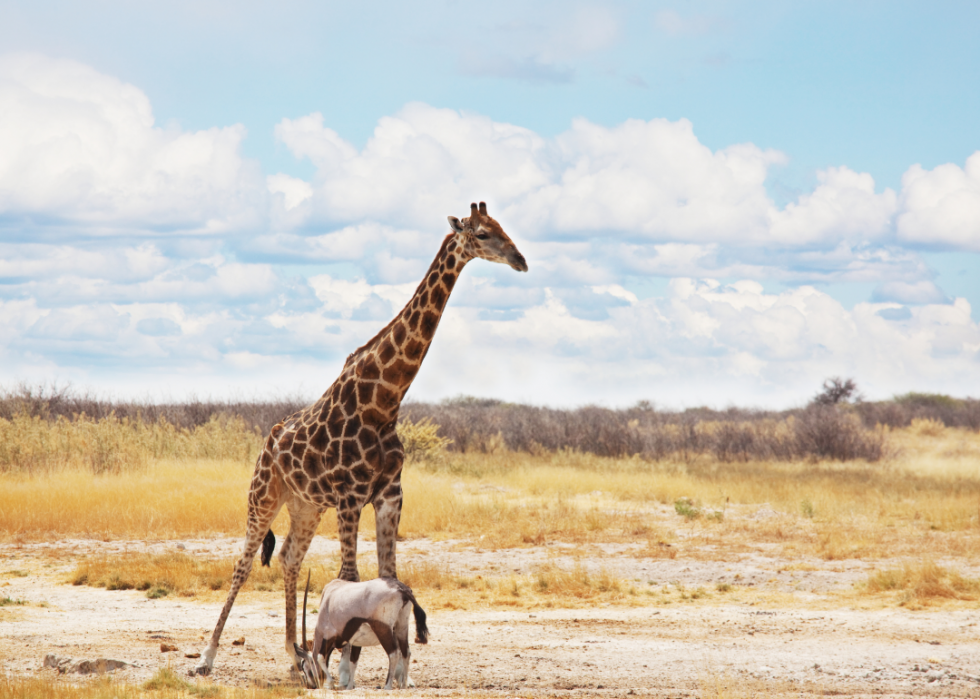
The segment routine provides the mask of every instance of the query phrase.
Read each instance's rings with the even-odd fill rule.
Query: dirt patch
[[[607,569],[642,584],[714,586],[721,582],[751,582],[773,594],[741,605],[714,594],[710,601],[633,607],[606,606],[572,609],[444,611],[432,600],[420,599],[430,610],[431,643],[413,648],[413,675],[421,695],[687,696],[761,689],[773,694],[866,696],[980,696],[980,607],[915,611],[892,607],[863,609],[841,593],[866,576],[871,566],[858,561],[788,561],[757,551],[727,561],[638,559],[632,546],[597,546],[583,551],[559,544],[500,552],[457,543],[416,540],[400,543],[400,560],[422,559],[451,566],[466,574],[528,573],[542,563]],[[0,547],[0,596],[25,603],[0,607],[0,665],[9,676],[58,672],[43,665],[46,654],[77,660],[108,658],[128,663],[114,675],[123,681],[142,682],[167,665],[184,674],[196,661],[184,655],[201,651],[218,615],[223,594],[201,599],[151,599],[136,591],[109,591],[65,584],[77,556],[135,551],[171,551],[180,546],[191,555],[226,556],[238,553],[239,539],[194,541],[120,542],[75,541]],[[284,651],[282,598],[275,593],[253,593],[240,600],[231,614],[212,680],[225,686],[292,682]],[[379,649],[367,648],[358,669],[358,687],[373,688],[382,683],[387,661]],[[318,536],[310,555],[329,557],[337,552],[336,542]],[[362,541],[361,551],[371,551],[371,543]],[[243,646],[231,642],[244,636]]]

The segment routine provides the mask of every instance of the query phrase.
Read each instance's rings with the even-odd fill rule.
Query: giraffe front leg
[[[343,503],[337,505],[338,529],[338,537],[340,542],[342,563],[338,578],[354,582],[360,581],[357,565],[357,541],[360,513],[360,506],[352,494],[345,498]]]
[[[376,518],[376,535],[379,577],[390,577],[397,578],[396,569],[396,543],[402,504],[402,491],[399,478],[388,486],[377,496],[373,502]]]
[[[296,651],[296,585],[301,565],[320,521],[320,510],[307,504],[294,502],[288,506],[291,521],[290,528],[279,555],[282,564],[284,580],[286,629],[285,648],[296,670],[300,670],[300,661]]]

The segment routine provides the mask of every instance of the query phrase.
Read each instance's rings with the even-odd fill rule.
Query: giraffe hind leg
[[[207,675],[211,672],[222,632],[238,593],[248,578],[257,552],[263,540],[263,532],[270,532],[269,527],[281,508],[280,504],[261,512],[250,504],[249,522],[243,554],[236,564],[229,593],[214,630],[209,644],[202,653],[201,659],[191,674]]]
[[[396,543],[402,504],[402,493],[400,482],[396,482],[387,487],[373,502],[376,520],[376,536],[379,577],[388,577],[397,578],[396,565]]]

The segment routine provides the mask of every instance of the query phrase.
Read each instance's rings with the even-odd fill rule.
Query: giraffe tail
[[[270,564],[274,549],[276,540],[271,528],[267,533],[262,543],[261,564],[267,568]]]

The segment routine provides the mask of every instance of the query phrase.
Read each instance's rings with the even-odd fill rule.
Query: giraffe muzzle
[[[520,253],[515,251],[515,252],[509,255],[507,259],[509,265],[514,269],[521,272],[528,272],[528,266],[524,256]]]

